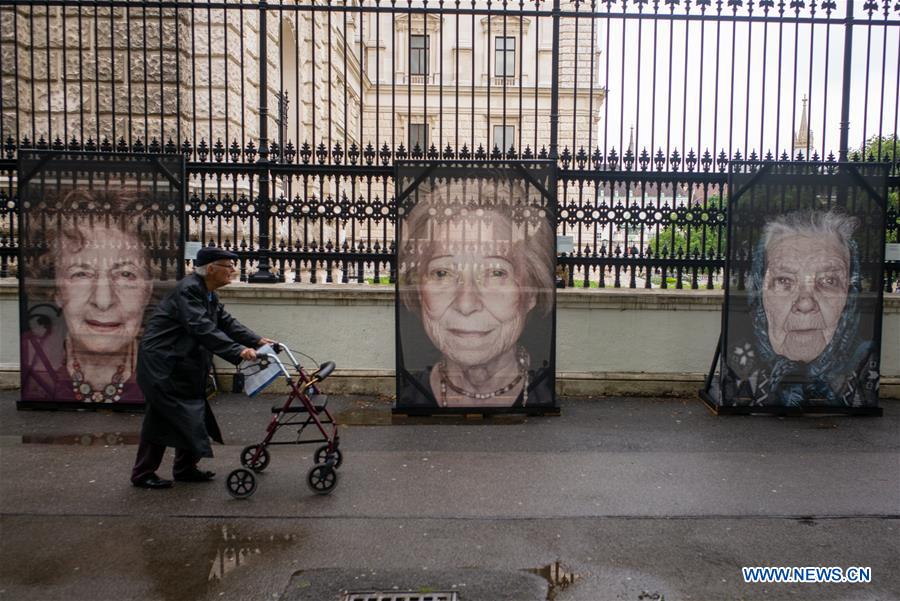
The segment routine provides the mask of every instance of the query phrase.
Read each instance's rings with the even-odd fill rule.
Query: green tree
[[[900,136],[894,134],[887,136],[882,136],[874,135],[867,140],[864,148],[857,148],[850,153],[851,158],[855,160],[867,160],[884,161],[894,163],[894,173],[898,168],[897,164],[900,160]]]
[[[893,164],[889,174],[895,177],[900,176],[900,136],[893,134],[887,136],[872,136],[867,140],[864,148],[858,148],[849,154],[853,160],[866,160],[885,161]],[[900,213],[900,186],[895,185],[888,188],[887,204],[888,220],[893,215]],[[900,230],[888,230],[888,242],[894,242],[900,241]]]
[[[709,258],[724,255],[726,248],[726,229],[724,225],[720,228],[717,224],[711,223],[709,219],[703,220],[702,216],[704,211],[701,205],[683,209],[692,213],[692,225],[690,229],[690,240],[688,240],[688,228],[672,223],[661,228],[659,234],[651,236],[649,246],[654,255],[661,256],[666,250],[668,257],[677,256],[679,249],[686,258],[695,256]],[[708,209],[719,209],[723,208],[723,203],[718,195],[708,197]],[[675,211],[672,212],[674,222]]]

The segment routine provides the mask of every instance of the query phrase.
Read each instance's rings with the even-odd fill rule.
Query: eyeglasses
[[[210,264],[215,266],[226,268],[230,270],[235,270],[236,268],[235,263],[230,261],[227,263],[214,263]]]

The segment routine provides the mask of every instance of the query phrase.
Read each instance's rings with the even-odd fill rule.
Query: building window
[[[426,152],[428,143],[427,134],[427,124],[410,124],[409,129],[409,152],[415,152],[417,145],[420,152]]]
[[[495,75],[499,77],[515,77],[515,59],[516,41],[514,37],[501,37],[495,37]]]
[[[410,58],[410,67],[409,74],[412,76],[423,76],[428,75],[428,61],[429,39],[429,35],[410,35],[410,46],[409,50]]]
[[[514,126],[509,126],[495,125],[493,128],[493,145],[499,148],[503,152],[507,152],[514,143]]]

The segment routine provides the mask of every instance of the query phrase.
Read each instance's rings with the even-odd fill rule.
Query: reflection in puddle
[[[105,432],[103,433],[61,434],[50,435],[44,434],[26,434],[21,436],[21,444],[29,444],[67,445],[98,446],[135,445],[139,443],[139,432]]]
[[[219,582],[239,567],[247,565],[252,559],[256,558],[262,554],[261,546],[285,544],[296,541],[296,535],[292,534],[278,535],[270,535],[266,537],[238,536],[225,524],[221,528],[221,545],[216,549],[215,556],[211,561],[211,566],[207,577],[208,582]]]
[[[260,548],[258,547],[229,547],[218,550],[216,556],[212,561],[212,565],[208,577],[208,581],[220,581],[239,566],[247,564],[251,556],[261,554]]]
[[[532,568],[525,571],[536,574],[548,581],[549,587],[547,597],[547,601],[553,601],[559,592],[566,589],[577,581],[581,579],[580,575],[565,570],[561,562],[557,561],[552,564],[539,568]]]
[[[249,532],[221,522],[198,530],[181,530],[147,526],[142,529],[143,542],[141,546],[145,570],[152,580],[152,592],[146,598],[161,601],[192,601],[221,598],[230,589],[240,591],[244,578],[253,576],[253,571],[277,562],[281,553],[297,543],[300,538],[297,534],[283,533],[254,528]]]

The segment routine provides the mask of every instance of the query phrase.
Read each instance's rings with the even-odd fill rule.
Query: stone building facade
[[[292,4],[270,5],[266,22],[268,87],[264,100],[269,112],[269,141],[290,141],[298,151],[302,144],[349,147],[409,146],[410,137],[424,133],[429,143],[490,149],[508,138],[515,148],[547,146],[549,139],[552,46],[552,23],[548,17],[519,17],[513,12],[488,16],[353,12],[305,6],[300,11]],[[2,138],[33,139],[125,142],[150,141],[215,145],[258,143],[260,95],[259,58],[259,11],[251,8],[208,9],[199,3],[195,9],[85,6],[20,6],[0,9],[0,66],[2,70]],[[590,19],[561,21],[559,82],[560,96],[559,141],[561,146],[589,146],[588,133],[597,131],[605,92],[599,81],[599,43],[591,44]],[[286,112],[280,120],[279,97],[286,96]]]
[[[519,16],[515,12],[468,15],[360,12],[357,5],[283,2],[266,6],[267,91],[260,91],[260,9],[249,2],[224,8],[170,6],[100,6],[84,4],[0,7],[0,138],[23,141],[160,148],[170,145],[193,148],[192,160],[252,162],[260,145],[260,104],[268,108],[267,136],[276,160],[321,163],[318,152],[325,151],[324,163],[349,162],[348,151],[416,150],[452,148],[491,151],[549,149],[552,79],[552,20],[547,16]],[[591,40],[590,18],[561,20],[559,50],[559,149],[594,145],[606,92],[599,81],[599,39]],[[390,181],[364,184],[332,177],[308,178],[292,176],[276,179],[272,193],[283,202],[298,204],[363,198],[376,202],[394,194]],[[370,223],[348,219],[325,219],[312,213],[303,218],[303,245],[342,247]],[[192,178],[188,185],[194,195],[229,200],[252,194],[253,178],[224,175]],[[197,238],[224,225],[228,245],[250,238],[247,223],[220,216],[193,222],[191,237]],[[296,248],[302,219],[296,215],[275,220],[275,240]],[[394,235],[391,226],[376,222],[383,248]],[[488,2],[478,0],[474,6],[484,10]]]

